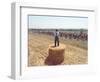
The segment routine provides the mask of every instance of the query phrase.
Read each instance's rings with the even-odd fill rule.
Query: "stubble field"
[[[28,38],[28,66],[43,66],[48,64],[45,64],[45,61],[48,56],[48,47],[49,45],[54,43],[54,37],[49,35],[34,33],[30,33],[29,31]],[[66,47],[64,57],[64,61],[60,64],[63,65],[70,65],[83,64],[87,64],[88,62],[88,53],[87,42],[78,40],[79,41],[75,40],[68,40],[60,38],[60,44],[65,44]]]

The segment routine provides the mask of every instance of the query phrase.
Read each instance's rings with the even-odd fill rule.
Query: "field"
[[[28,37],[28,66],[43,66],[48,64],[45,64],[45,61],[48,56],[48,47],[49,45],[54,43],[54,37],[49,35],[43,34],[33,33],[29,32]],[[70,65],[83,64],[87,64],[88,62],[88,54],[87,41],[75,40],[69,40],[71,39],[67,40],[62,38],[60,38],[60,44],[65,44],[66,47],[64,57],[64,61],[60,64],[63,65]]]

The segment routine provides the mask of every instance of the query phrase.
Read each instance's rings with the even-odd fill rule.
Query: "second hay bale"
[[[65,46],[64,44],[61,44],[57,47],[55,47],[52,45],[49,46],[48,53],[49,54],[45,62],[47,65],[56,65],[61,64],[64,60]]]

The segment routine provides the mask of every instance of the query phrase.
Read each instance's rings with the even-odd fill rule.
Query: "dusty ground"
[[[28,49],[28,65],[31,66],[39,66],[46,65],[45,62],[45,61],[48,56],[48,46],[51,44],[53,44],[54,38],[54,37],[47,35],[41,34],[41,35],[36,33],[32,34],[33,33],[29,33],[28,46],[29,46]],[[64,60],[61,64],[61,65],[65,65],[78,64],[86,64],[88,63],[88,59],[87,46],[87,42],[72,40],[70,40],[60,39],[60,43],[62,43],[66,45],[65,53],[64,56]]]

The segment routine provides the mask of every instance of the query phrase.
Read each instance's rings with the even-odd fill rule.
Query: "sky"
[[[56,29],[58,28],[71,29],[87,29],[88,27],[88,18],[86,17],[69,17],[65,16],[67,17],[55,16],[38,16],[32,15],[34,16],[31,15],[29,16],[28,17],[28,21],[29,25],[28,23],[29,26],[27,27],[35,29],[33,28],[52,28],[50,29],[55,28],[53,29],[57,28]]]

